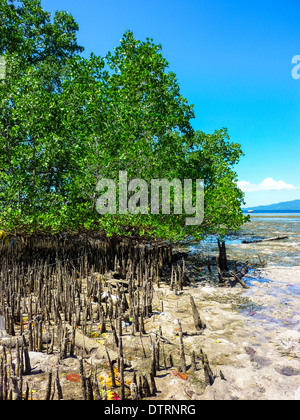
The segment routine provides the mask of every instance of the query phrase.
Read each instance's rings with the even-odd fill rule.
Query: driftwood
[[[242,281],[242,279],[248,272],[248,263],[242,267],[240,271],[236,271],[236,265],[234,271],[229,271],[228,273],[231,277],[229,280],[229,281],[233,287],[236,283],[239,283],[243,288],[248,289],[249,289],[249,286],[246,285],[245,282]],[[233,277],[233,281],[232,279]]]
[[[242,275],[239,273],[235,273],[231,271],[230,270],[230,274],[233,276],[236,281],[237,282],[245,289],[249,289],[250,287],[245,284],[241,279],[240,276]]]
[[[248,270],[248,262],[240,269],[242,270],[237,271],[236,264],[235,262],[234,266],[234,270],[233,271],[227,270],[222,272],[219,266],[217,266],[218,274],[219,281],[220,285],[229,286],[233,287],[234,286],[238,283],[245,289],[249,289],[249,288],[242,280],[243,277],[247,274]]]
[[[274,237],[263,239],[254,240],[248,241],[246,240],[242,241],[242,244],[258,243],[262,242],[266,242],[280,240],[288,239],[288,236],[277,236],[279,237]]]

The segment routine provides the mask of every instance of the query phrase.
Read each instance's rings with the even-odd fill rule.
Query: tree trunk
[[[228,265],[226,251],[225,241],[221,241],[218,239],[219,256],[218,260],[218,264],[221,271],[227,271],[229,270]]]

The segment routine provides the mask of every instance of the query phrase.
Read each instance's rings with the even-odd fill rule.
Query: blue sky
[[[292,77],[292,58],[300,53],[300,0],[238,0],[154,0],[150,2],[139,0],[84,0],[41,0],[44,7],[48,11],[65,10],[73,14],[80,27],[78,42],[85,47],[85,57],[92,52],[102,56],[117,46],[125,30],[131,29],[137,39],[153,38],[156,43],[162,44],[164,57],[170,62],[170,70],[176,73],[181,87],[181,92],[195,107],[196,118],[193,122],[193,127],[208,133],[223,127],[227,127],[232,140],[240,143],[245,154],[236,168],[241,187],[246,191],[246,205],[251,206],[300,199],[300,79],[296,80]]]

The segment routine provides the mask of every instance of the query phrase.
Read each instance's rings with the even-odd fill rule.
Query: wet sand
[[[237,354],[230,357],[231,363],[220,366],[225,376],[226,381],[217,378],[213,386],[207,389],[199,399],[234,399],[271,400],[300,399],[300,267],[271,267],[257,271],[258,278],[251,281],[251,289],[242,293],[245,298],[249,299],[249,308],[241,309],[242,321],[239,314],[236,314],[236,321],[241,320],[230,339],[223,344],[224,352],[229,351],[230,347],[235,349]],[[220,308],[218,317],[222,317],[222,309]]]

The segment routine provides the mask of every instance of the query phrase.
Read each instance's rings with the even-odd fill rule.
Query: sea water
[[[296,213],[286,213],[288,212],[276,213],[257,212],[250,215],[250,222],[244,224],[238,232],[230,232],[226,235],[225,239],[228,259],[233,261],[242,262],[248,261],[257,265],[271,265],[291,267],[292,266],[300,266],[300,212]],[[190,248],[191,253],[201,252],[210,256],[218,255],[217,236],[211,235],[199,243],[193,244]],[[243,241],[251,241],[282,236],[288,236],[287,239],[276,241],[242,244]]]

